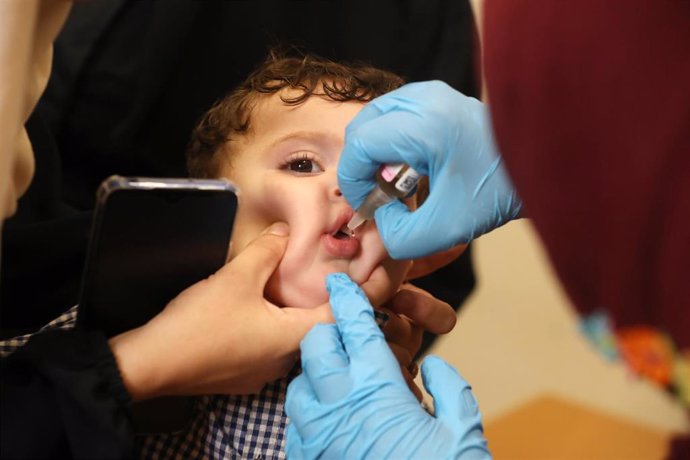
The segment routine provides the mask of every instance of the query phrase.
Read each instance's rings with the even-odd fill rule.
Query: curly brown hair
[[[228,143],[235,136],[246,134],[250,129],[252,111],[260,97],[277,93],[286,88],[298,90],[298,94],[290,97],[281,94],[281,100],[287,105],[299,105],[312,96],[324,97],[337,102],[356,101],[367,102],[402,85],[405,81],[395,74],[360,63],[338,63],[310,54],[302,54],[296,57],[287,55],[282,50],[271,50],[264,61],[243,83],[212,106],[203,116],[194,130],[186,151],[188,171],[191,177],[212,178],[220,176],[221,166],[231,153]]]

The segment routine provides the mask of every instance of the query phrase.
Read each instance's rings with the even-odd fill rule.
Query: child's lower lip
[[[339,239],[329,234],[324,234],[322,238],[323,246],[327,253],[334,257],[341,258],[353,258],[359,250],[360,246],[359,240],[353,238]]]

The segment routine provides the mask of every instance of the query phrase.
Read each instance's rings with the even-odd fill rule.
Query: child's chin
[[[300,308],[304,309],[315,308],[327,302],[329,297],[324,282],[319,285],[305,286],[299,286],[296,284],[291,284],[287,287],[283,284],[279,283],[273,276],[267,284],[265,290],[265,295],[268,300],[280,307]]]

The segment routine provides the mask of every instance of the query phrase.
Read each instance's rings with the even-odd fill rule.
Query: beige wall
[[[450,361],[474,387],[484,416],[488,422],[539,395],[552,394],[649,427],[671,431],[690,431],[690,424],[684,411],[665,393],[648,382],[637,379],[619,363],[610,363],[598,354],[578,331],[577,317],[563,293],[547,260],[543,249],[529,221],[523,218],[475,241],[474,260],[479,286],[462,310],[455,330],[439,341],[431,351]]]

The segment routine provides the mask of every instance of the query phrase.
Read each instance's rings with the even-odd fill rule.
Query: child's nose
[[[335,204],[340,204],[343,200],[344,202],[344,198],[340,189],[337,185],[331,187],[328,196],[329,201],[330,201]]]
[[[324,179],[328,181],[328,190],[330,190],[328,193],[329,199],[333,200],[334,199],[340,200],[344,198],[338,184],[337,177],[333,171],[328,177]]]

